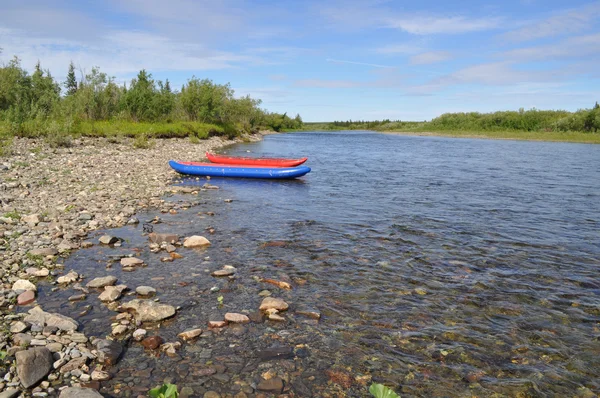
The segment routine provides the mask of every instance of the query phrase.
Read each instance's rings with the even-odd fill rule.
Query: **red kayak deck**
[[[298,159],[276,158],[261,158],[241,157],[225,156],[213,154],[206,152],[206,156],[210,162],[226,165],[244,165],[264,167],[295,167],[305,162],[308,158],[306,157]]]

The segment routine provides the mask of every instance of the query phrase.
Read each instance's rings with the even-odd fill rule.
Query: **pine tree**
[[[65,93],[69,96],[75,94],[78,88],[77,81],[75,73],[75,68],[73,62],[71,62],[69,66],[69,70],[67,75],[67,79],[64,84],[65,87],[67,92]]]

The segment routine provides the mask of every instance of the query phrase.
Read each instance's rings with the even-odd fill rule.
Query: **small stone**
[[[27,290],[19,295],[17,298],[17,304],[20,305],[27,305],[35,301],[35,292],[31,290]]]
[[[228,322],[224,321],[209,321],[208,324],[209,328],[221,328],[226,326]]]
[[[87,287],[92,288],[102,288],[108,286],[114,285],[117,281],[117,278],[109,275],[110,276],[101,277],[92,279],[91,281],[86,284]]]
[[[22,221],[28,224],[37,225],[40,221],[39,215],[37,214],[33,214],[29,215],[21,217],[21,221]]]
[[[37,248],[39,249],[34,249],[29,251],[28,254],[29,254],[33,256],[40,256],[44,257],[49,256],[54,256],[58,254],[58,250],[57,250],[53,248]]]
[[[104,302],[111,302],[116,300],[120,298],[123,290],[127,288],[125,285],[119,285],[115,286],[106,286],[104,291],[99,295],[99,299]]]
[[[261,304],[259,309],[262,311],[265,311],[269,309],[275,309],[279,311],[284,311],[288,309],[289,305],[283,300],[279,298],[265,297],[267,298],[264,298]]]
[[[175,252],[176,248],[174,245],[170,244],[169,244],[165,247],[165,251],[166,249],[167,253],[170,253]]]
[[[226,313],[224,317],[227,322],[234,323],[242,323],[242,324],[251,322],[250,321],[250,319],[245,315],[237,313]]]
[[[151,336],[142,340],[141,344],[147,349],[152,349],[150,350],[156,349],[163,343],[163,339],[159,336]]]
[[[72,302],[77,301],[85,300],[87,296],[85,294],[81,293],[80,294],[76,294],[69,297],[68,300]]]
[[[262,297],[266,297],[271,296],[272,293],[268,290],[264,290],[260,291],[258,295]]]
[[[63,374],[68,372],[72,372],[73,370],[78,369],[85,365],[87,361],[87,357],[79,357],[71,360],[60,368],[60,373]]]
[[[320,312],[315,310],[306,308],[302,308],[295,311],[297,314],[305,316],[313,319],[317,319],[317,320],[321,318],[321,316]]]
[[[414,291],[419,295],[426,295],[427,293],[427,291],[423,288],[415,288]]]
[[[116,336],[126,333],[128,329],[127,326],[123,325],[118,325],[112,329],[112,334]]]
[[[29,329],[29,325],[21,321],[18,321],[11,325],[10,330],[11,333],[21,333]]]
[[[113,237],[109,235],[103,235],[103,236],[99,238],[99,242],[103,244],[108,245],[113,244],[119,241],[120,240],[116,237]]]
[[[85,248],[83,249],[89,248],[94,246],[94,243],[90,241],[83,241],[85,242],[81,242],[81,248]]]
[[[155,233],[153,232],[148,235],[149,240],[153,243],[157,243],[159,244],[165,242],[169,244],[170,244],[179,240],[179,236],[174,234],[165,234]]]
[[[98,360],[105,365],[110,366],[115,365],[118,361],[123,351],[123,348],[121,344],[115,341],[101,339],[103,340],[97,340],[95,344],[98,350]]]
[[[179,334],[177,336],[185,341],[191,340],[201,335],[202,331],[202,329],[198,328],[194,329],[187,330]]]
[[[122,258],[120,262],[123,267],[133,267],[140,266],[144,264],[144,261],[138,258],[132,257],[124,257],[126,258]]]
[[[166,304],[160,304],[152,300],[147,300],[135,299],[123,304],[122,303],[122,308],[127,311],[132,310],[135,314],[137,320],[143,322],[154,322],[169,318],[174,315],[175,315],[176,311],[174,307]]]
[[[59,398],[103,398],[103,396],[95,390],[90,388],[72,387],[68,387],[61,391]]]
[[[286,320],[285,318],[277,314],[273,313],[268,315],[268,319],[274,321],[279,321],[281,322]]]
[[[212,274],[211,275],[215,277],[221,277],[230,276],[235,274],[236,270],[235,268],[231,269],[223,269],[212,272]]]
[[[35,285],[29,281],[23,279],[19,279],[13,284],[12,289],[14,291],[19,291],[26,290],[37,291],[37,289]]]
[[[99,370],[94,370],[91,375],[91,379],[95,381],[104,381],[109,380],[111,379],[111,375],[107,372]]]
[[[156,289],[152,288],[154,287],[146,286],[140,286],[136,288],[136,293],[143,296],[148,296],[156,293]]]
[[[278,377],[274,377],[268,380],[262,380],[258,383],[257,388],[258,390],[263,391],[279,394],[282,392],[283,388],[283,380]]]
[[[171,252],[170,255],[171,258],[176,259],[180,259],[185,257],[180,254],[175,252]]]
[[[170,257],[161,257],[160,260],[162,262],[173,262],[174,260],[173,258],[169,256]]]
[[[62,276],[57,279],[58,284],[67,284],[75,282],[79,278],[79,274],[74,271],[70,271],[67,275]]]
[[[142,341],[145,337],[147,333],[148,332],[144,329],[137,329],[133,332],[133,336],[134,340],[138,341]]]
[[[37,277],[45,277],[49,275],[49,270],[46,268],[39,269],[34,267],[30,267],[26,269],[26,273],[29,275],[31,275]]]
[[[184,247],[189,248],[201,247],[206,246],[211,244],[209,240],[202,236],[198,236],[196,235],[194,236],[188,237],[184,242]]]

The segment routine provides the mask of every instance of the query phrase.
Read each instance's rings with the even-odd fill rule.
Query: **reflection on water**
[[[160,255],[150,253],[140,225],[110,232],[127,240],[122,249],[98,247],[76,252],[66,263],[90,278],[112,274],[132,289],[140,285],[154,285],[162,302],[182,306],[177,316],[155,332],[170,342],[185,328],[201,326],[229,311],[255,313],[262,299],[258,294],[263,288],[291,303],[284,323],[256,322],[216,334],[208,333],[195,344],[184,345],[179,358],[154,357],[132,342],[110,386],[120,385],[124,394],[136,387],[160,384],[166,378],[200,393],[210,390],[230,393],[244,383],[257,383],[267,367],[273,367],[297,396],[368,396],[362,376],[393,386],[404,397],[523,396],[592,396],[600,391],[600,283],[597,278],[600,259],[600,146],[393,136],[364,132],[346,133],[303,133],[269,136],[262,142],[228,148],[228,154],[297,157],[307,155],[312,172],[301,179],[285,181],[230,179],[210,179],[220,189],[200,192],[197,206],[174,215],[162,214],[163,223],[155,225],[155,231],[206,235],[213,244],[203,251],[178,250],[186,258],[161,264]],[[95,307],[83,320],[86,332],[100,336],[110,332],[110,312],[91,294],[85,302],[60,304],[62,314],[76,314],[87,304]],[[137,248],[149,266],[132,273],[122,273],[119,266],[105,270],[108,255],[129,254]],[[261,352],[275,344],[295,348],[295,358],[263,362]],[[213,278],[208,274],[226,263],[239,268],[234,281]],[[289,281],[294,287],[289,292],[261,282],[260,277]],[[317,322],[295,312],[303,306],[319,310],[323,318]],[[183,178],[175,184],[202,186],[207,179]],[[217,374],[198,378],[198,368],[217,366]],[[45,288],[39,294],[66,298],[69,290],[50,293]],[[217,303],[217,295],[223,295],[223,307]],[[139,218],[154,218],[154,212]]]

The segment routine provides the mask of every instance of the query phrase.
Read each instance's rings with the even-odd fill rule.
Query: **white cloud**
[[[600,1],[596,1],[581,7],[560,12],[552,16],[545,19],[529,23],[523,27],[503,34],[501,38],[510,42],[520,42],[533,40],[548,37],[552,37],[577,33],[581,32],[591,27],[594,21],[600,18]]]
[[[494,29],[500,25],[501,20],[498,18],[485,18],[471,19],[464,16],[455,16],[451,17],[437,16],[421,16],[411,15],[413,16],[392,17],[386,18],[384,21],[387,27],[399,29],[415,35],[450,34],[457,34]]]
[[[427,52],[415,55],[410,58],[411,64],[416,65],[420,65],[438,63],[452,58],[452,54],[448,52],[444,51],[430,51],[432,52]]]

